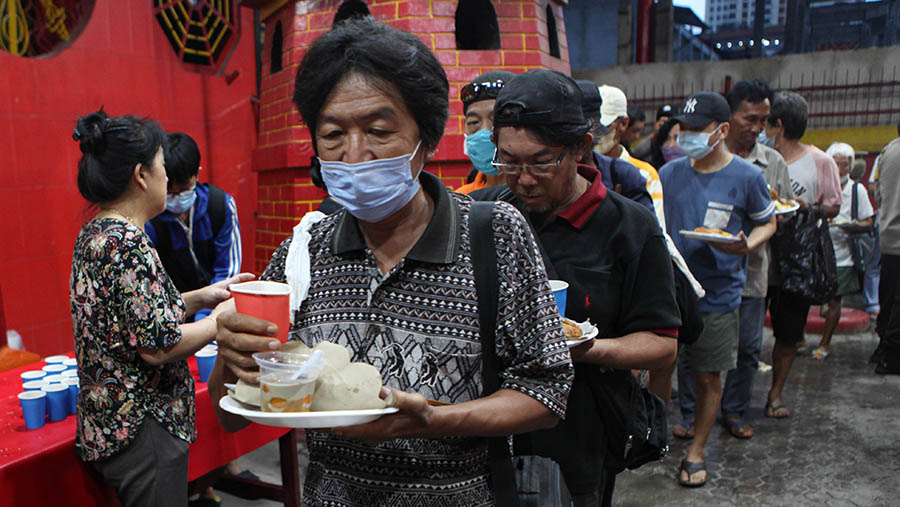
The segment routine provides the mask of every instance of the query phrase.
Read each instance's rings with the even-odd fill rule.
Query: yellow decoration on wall
[[[1,48],[15,55],[21,56],[25,54],[28,49],[30,41],[30,30],[25,16],[25,12],[21,4],[20,0],[0,0],[0,48]]]
[[[45,10],[47,20],[46,25],[48,30],[55,34],[62,40],[69,40],[69,34],[65,24],[66,14],[64,9],[54,4],[52,0],[40,0]]]

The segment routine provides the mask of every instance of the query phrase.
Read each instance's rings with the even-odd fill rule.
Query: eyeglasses
[[[504,86],[505,82],[502,79],[490,82],[470,83],[462,87],[460,94],[460,98],[462,102],[467,102],[478,98],[481,93],[485,91],[492,91],[492,95],[496,96],[500,89]]]
[[[567,153],[567,150],[563,150],[555,163],[533,164],[527,164],[523,165],[502,163],[497,160],[497,151],[495,148],[494,156],[491,163],[493,167],[497,168],[502,174],[509,176],[520,176],[523,171],[527,171],[533,176],[538,177],[547,176],[551,174],[560,166],[562,161]]]

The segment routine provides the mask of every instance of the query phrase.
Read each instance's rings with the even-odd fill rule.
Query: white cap
[[[619,88],[608,85],[603,85],[598,88],[602,99],[601,110],[601,123],[607,127],[620,117],[627,117],[627,100],[623,91]]]

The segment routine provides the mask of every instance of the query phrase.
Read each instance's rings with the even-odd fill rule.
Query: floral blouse
[[[74,249],[70,282],[70,300],[80,384],[77,406],[76,448],[84,461],[94,461],[110,457],[125,449],[137,433],[145,416],[153,417],[174,436],[190,442],[195,438],[194,384],[185,360],[154,367],[143,360],[138,352],[138,347],[156,349],[173,346],[181,339],[180,325],[185,313],[183,298],[169,278],[143,230],[126,221],[108,217],[88,221],[78,235]]]

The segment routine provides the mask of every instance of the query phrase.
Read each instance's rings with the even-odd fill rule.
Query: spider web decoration
[[[180,60],[186,64],[201,72],[215,72],[224,66],[238,38],[240,27],[238,7],[238,0],[153,0],[156,19]]]

